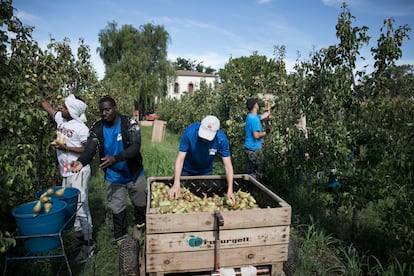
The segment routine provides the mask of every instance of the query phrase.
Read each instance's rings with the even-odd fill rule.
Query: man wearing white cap
[[[86,119],[85,112],[87,105],[81,100],[71,94],[65,98],[64,105],[61,111],[56,111],[45,98],[41,95],[41,105],[46,112],[53,117],[57,126],[56,133],[57,135],[52,144],[56,149],[56,151],[63,187],[72,187],[80,190],[80,200],[74,225],[75,235],[79,242],[78,244],[81,248],[79,253],[75,260],[80,263],[87,261],[90,256],[93,255],[96,245],[92,237],[92,219],[90,213],[88,202],[88,189],[91,172],[90,165],[83,167],[80,175],[72,173],[70,167],[70,163],[78,158],[80,154],[84,151],[86,142],[89,135],[89,128],[85,125]]]
[[[226,179],[228,184],[227,197],[234,202],[233,183],[233,177],[234,173],[231,158],[229,142],[226,134],[220,129],[220,122],[217,117],[209,115],[204,118],[201,122],[194,123],[187,127],[183,134],[179,147],[179,152],[176,158],[174,169],[174,183],[168,193],[170,198],[177,199],[180,195],[180,176],[208,175],[212,174],[213,166],[213,160],[217,155],[221,155],[226,175]]]

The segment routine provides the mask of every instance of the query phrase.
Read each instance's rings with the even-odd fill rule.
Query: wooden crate
[[[166,121],[159,120],[155,120],[153,124],[152,138],[152,142],[159,142],[164,140],[165,136],[166,127],[167,123]]]
[[[220,212],[224,219],[224,225],[219,227],[219,259],[220,267],[230,267],[235,268],[253,265],[257,266],[268,265],[272,267],[272,275],[281,275],[283,262],[287,260],[291,217],[291,206],[249,175],[234,175],[234,191],[240,190],[252,193],[261,209],[254,209]],[[206,271],[214,271],[216,262],[216,244],[217,226],[214,212],[206,212],[171,214],[155,214],[156,210],[148,207],[146,221],[145,261],[146,265],[146,272],[154,275],[166,273],[176,273]],[[193,176],[191,177],[182,177],[182,183],[190,183],[202,188],[210,194],[217,193],[221,196],[227,191],[227,186],[225,176]],[[151,182],[163,182],[171,187],[173,181],[172,177],[149,177],[148,182],[148,199],[147,206],[150,206]]]

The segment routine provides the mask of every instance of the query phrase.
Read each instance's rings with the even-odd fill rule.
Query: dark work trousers
[[[263,154],[262,149],[260,149],[253,151],[245,148],[244,150],[246,154],[248,161],[248,174],[255,178],[261,177],[262,172],[263,168]]]
[[[135,182],[131,182],[124,184],[120,184],[108,182],[106,184],[108,205],[111,210],[113,215],[114,233],[114,238],[116,239],[123,236],[123,235],[127,234],[127,222],[126,218],[127,212],[126,213],[127,201],[127,191],[134,207],[134,211],[135,223],[140,223],[145,222],[145,216],[147,196],[147,186],[145,174],[141,174]]]

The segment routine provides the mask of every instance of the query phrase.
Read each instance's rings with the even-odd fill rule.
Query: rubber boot
[[[135,223],[133,231],[133,238],[141,242],[142,241],[143,233],[145,230],[146,206],[142,207],[135,207],[134,211]]]
[[[114,239],[117,240],[118,240],[125,236],[126,237],[128,232],[127,231],[127,225],[126,214],[127,216],[126,208],[125,210],[117,214],[113,214],[113,219],[114,235]]]
[[[136,207],[134,208],[134,212],[135,224],[140,224],[140,225],[145,223],[146,213],[146,206],[142,206],[144,207]]]

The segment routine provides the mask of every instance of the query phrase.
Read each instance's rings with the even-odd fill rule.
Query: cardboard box
[[[170,177],[148,177],[148,205],[146,221],[145,259],[146,273],[162,273],[172,273],[206,271],[214,271],[217,266],[224,268],[237,268],[251,265],[256,266],[269,265],[272,269],[271,275],[281,275],[283,262],[287,260],[291,218],[291,206],[249,175],[234,175],[234,191],[241,190],[252,194],[261,208],[255,209],[220,211],[224,222],[222,226],[218,226],[217,217],[214,212],[201,212],[173,214],[156,214],[156,210],[151,207],[151,182],[163,182],[171,187],[174,180]],[[226,176],[195,176],[193,177],[182,177],[182,183],[195,188],[194,193],[201,193],[209,196],[216,194],[223,196],[227,190]]]

